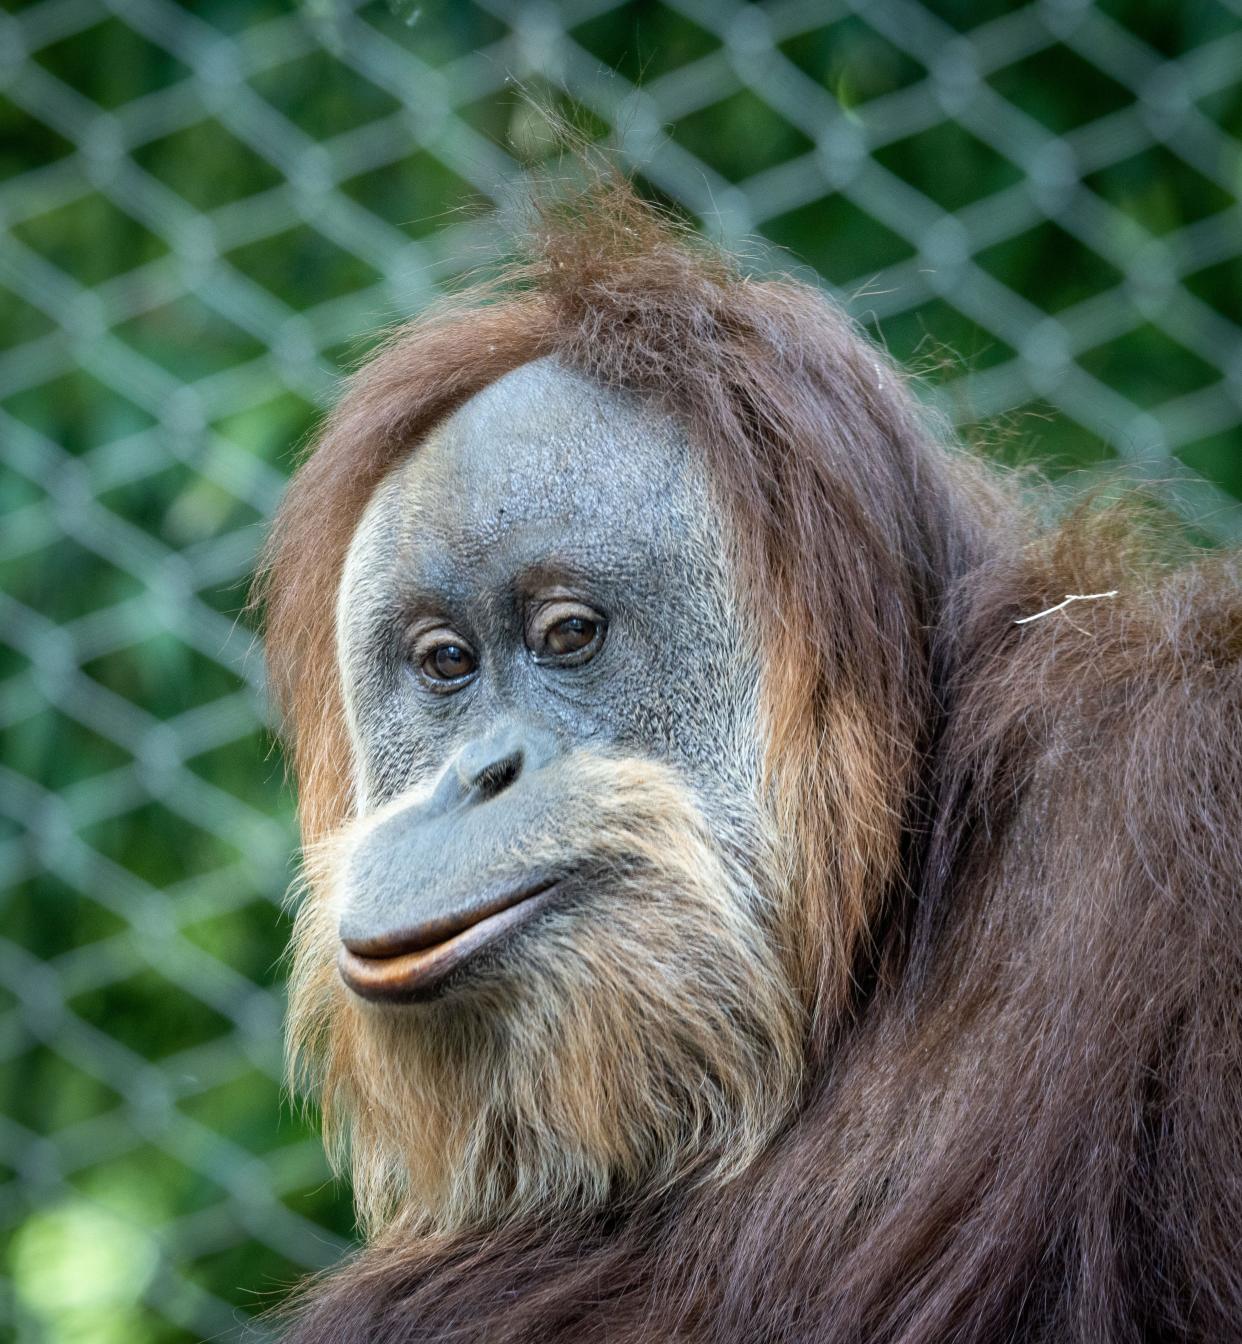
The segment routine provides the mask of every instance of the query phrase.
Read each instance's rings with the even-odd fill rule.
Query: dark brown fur
[[[333,599],[347,542],[375,483],[450,408],[515,365],[549,352],[603,380],[652,391],[687,422],[738,525],[747,598],[768,632],[769,770],[782,799],[802,915],[790,935],[809,1012],[809,1083],[798,1115],[762,1160],[729,1185],[626,1200],[590,1218],[499,1226],[445,1240],[387,1236],[304,1297],[291,1330],[295,1341],[864,1341],[868,1342],[1220,1340],[1242,1337],[1242,607],[1230,559],[1171,566],[1136,512],[1091,509],[1046,528],[973,465],[936,443],[893,367],[817,294],[792,282],[751,282],[611,184],[574,209],[544,215],[534,258],[493,287],[399,333],[360,374],[292,488],[274,539],[267,597],[273,678],[293,729],[308,840],[334,827],[348,808],[348,764],[333,657]],[[1068,594],[1117,588],[1120,595],[1015,625]]]

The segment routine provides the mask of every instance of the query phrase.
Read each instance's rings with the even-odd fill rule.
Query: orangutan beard
[[[773,937],[779,906],[733,856],[765,852],[754,823],[705,815],[674,770],[649,761],[584,755],[574,762],[575,810],[523,845],[521,865],[565,872],[556,901],[447,992],[428,1002],[377,1006],[347,991],[336,969],[341,876],[362,837],[411,801],[409,793],[341,829],[306,855],[305,898],[296,918],[288,1037],[291,1075],[318,1098],[333,1164],[351,1174],[360,1221],[371,1234],[392,1224],[439,1233],[493,1224],[537,1211],[587,1209],[699,1179],[728,1180],[756,1159],[794,1104],[801,1080],[804,1015]]]

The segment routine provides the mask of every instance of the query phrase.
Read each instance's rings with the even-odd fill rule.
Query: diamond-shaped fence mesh
[[[301,1274],[335,1261],[351,1236],[347,1194],[329,1180],[314,1133],[280,1097],[280,954],[288,928],[280,911],[294,841],[289,801],[265,726],[261,665],[241,611],[252,560],[297,444],[374,332],[488,260],[527,163],[550,148],[538,106],[572,98],[588,131],[614,144],[648,187],[766,266],[819,276],[892,351],[924,372],[925,391],[991,453],[1034,462],[1071,490],[1122,464],[1209,541],[1242,537],[1242,13],[1237,4],[970,0],[578,0],[305,1],[42,0],[0,12],[0,728],[0,1033],[1,1329],[23,1340],[166,1341],[237,1336]]]

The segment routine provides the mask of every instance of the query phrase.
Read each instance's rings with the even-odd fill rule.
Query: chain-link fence
[[[254,554],[298,441],[370,335],[488,258],[527,160],[549,148],[536,103],[572,96],[589,131],[617,140],[648,186],[766,265],[819,274],[991,451],[1035,461],[1071,487],[1124,461],[1208,540],[1242,536],[1242,16],[1218,0],[1057,0],[1018,6],[995,0],[728,0],[366,3],[258,0],[43,0],[0,13],[0,574],[0,864],[4,897],[0,941],[0,1223],[8,1235],[0,1302],[18,1339],[139,1343],[230,1336],[304,1272],[337,1259],[350,1235],[347,1194],[329,1181],[315,1136],[279,1095],[281,899],[290,871],[291,807],[265,733],[260,664],[239,614]]]

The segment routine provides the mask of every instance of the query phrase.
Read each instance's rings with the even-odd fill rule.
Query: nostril
[[[472,791],[483,801],[498,795],[516,780],[522,769],[523,753],[519,750],[489,764],[479,771],[471,782]]]

